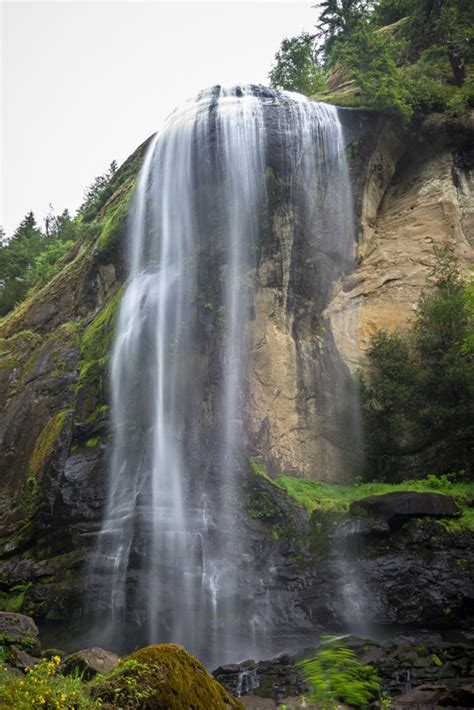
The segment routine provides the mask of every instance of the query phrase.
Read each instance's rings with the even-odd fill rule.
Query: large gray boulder
[[[89,680],[98,674],[105,674],[110,672],[120,663],[120,658],[115,654],[99,647],[92,647],[92,648],[81,650],[66,657],[63,662],[61,669],[64,674],[78,673],[84,680]]]
[[[385,519],[392,529],[397,529],[410,518],[431,517],[438,518],[459,516],[460,512],[454,500],[449,496],[438,493],[403,491],[372,496],[353,502],[350,507],[351,512],[355,514],[362,514]]]

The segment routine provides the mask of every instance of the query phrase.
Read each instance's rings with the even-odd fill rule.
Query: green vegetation
[[[91,698],[86,686],[79,677],[62,676],[58,669],[60,662],[59,656],[54,656],[50,660],[44,659],[32,668],[26,670],[25,675],[19,674],[5,666],[0,666],[0,710],[63,710],[91,710],[101,706]]]
[[[366,706],[373,699],[377,696],[380,690],[380,679],[372,666],[362,664],[357,658],[353,651],[330,637],[327,642],[320,648],[312,658],[300,662],[298,666],[306,678],[311,690],[310,699],[324,710],[332,710],[338,707],[340,701],[356,707]]]
[[[79,379],[77,395],[80,405],[77,411],[81,420],[90,423],[99,423],[103,420],[108,408],[104,403],[105,399],[105,387],[116,319],[122,292],[121,288],[104,308],[84,330],[80,342],[80,351]],[[90,432],[95,434],[86,441],[86,447],[93,448],[99,443],[98,433]]]
[[[119,290],[107,305],[84,331],[82,335],[80,353],[81,358],[80,373],[80,378],[81,384],[90,383],[96,383],[98,378],[106,369],[108,362],[113,334],[120,301],[123,290]]]
[[[97,252],[102,257],[109,257],[115,246],[120,236],[125,230],[129,204],[135,183],[134,177],[130,177],[119,190],[116,197],[114,195],[114,203],[107,211],[107,217],[103,226],[97,245]]]
[[[71,217],[67,209],[60,215],[49,214],[45,219],[43,228],[39,226],[33,213],[28,213],[10,238],[6,237],[4,232],[0,227],[0,318],[8,313],[33,293],[74,262],[82,245],[91,243],[97,238],[97,253],[101,261],[108,261],[125,227],[127,212],[141,158],[141,152],[137,151],[118,171],[114,161],[107,173],[96,178],[86,192],[84,201],[75,217]]]
[[[112,672],[104,676],[100,675],[90,682],[85,682],[79,674],[62,675],[60,655],[53,655],[38,662],[34,667],[25,669],[24,675],[0,663],[0,710],[91,710],[102,707],[153,710],[180,710],[185,707],[208,708],[215,710],[242,710],[242,705],[208,674],[202,665],[181,646],[166,644],[141,649],[122,661]],[[8,650],[4,661],[9,661]]]
[[[23,584],[18,584],[12,587],[8,592],[0,591],[0,610],[8,612],[17,612],[21,611],[24,603],[25,593],[31,586],[33,582],[28,582]]]
[[[121,662],[108,676],[98,678],[91,683],[93,695],[104,704],[110,703],[114,707],[123,707],[128,709],[159,710],[166,708],[170,710],[180,710],[184,708],[211,708],[215,710],[242,710],[242,705],[235,699],[215,680],[209,675],[201,664],[182,647],[174,644],[161,644],[140,649]]]
[[[431,275],[429,289],[425,290],[418,304],[412,332],[406,337],[382,331],[375,336],[368,354],[369,366],[360,378],[365,438],[366,478],[370,480],[395,481],[418,476],[428,469],[441,475],[454,470],[465,470],[468,476],[473,473],[470,451],[474,437],[474,424],[472,416],[472,404],[474,393],[474,301],[472,284],[466,284],[460,275],[456,258],[449,248],[436,250],[436,263]]]
[[[44,231],[39,228],[32,212],[28,213],[22,221],[10,240],[6,240],[4,236],[0,241],[0,317],[7,313],[24,298],[29,290],[36,285],[45,283],[60,270],[63,256],[72,248],[76,239],[76,227],[67,210],[58,216],[50,215],[46,218]]]
[[[90,221],[96,217],[100,209],[112,194],[111,187],[112,180],[117,171],[117,164],[114,159],[109,166],[107,172],[101,175],[97,176],[84,192],[84,200],[79,208],[78,213],[85,222]]]
[[[89,223],[102,216],[104,211],[113,195],[124,192],[121,188],[127,183],[133,182],[138,172],[142,154],[139,148],[117,171],[117,164],[113,160],[106,173],[95,178],[91,185],[85,191],[83,204],[79,207],[77,218],[78,223]]]
[[[249,472],[246,480],[245,491],[247,513],[252,518],[261,521],[267,528],[272,538],[277,539],[290,536],[294,538],[295,530],[288,530],[291,519],[287,514],[280,490],[270,478],[263,463],[254,458],[249,461]],[[262,485],[262,477],[266,483]]]
[[[309,95],[325,90],[325,81],[322,70],[318,65],[314,44],[313,37],[307,33],[303,33],[299,36],[291,38],[286,38],[282,41],[281,46],[275,57],[275,64],[269,75],[270,81],[273,87]]]
[[[53,451],[55,443],[62,429],[67,412],[61,411],[51,418],[47,423],[37,440],[35,446],[30,462],[30,470],[34,477],[41,471],[45,462]]]
[[[383,483],[379,482],[359,483],[355,485],[333,484],[305,479],[286,476],[279,476],[274,483],[282,488],[310,513],[315,511],[342,515],[347,512],[351,503],[369,496],[400,491],[433,492],[452,496],[462,511],[461,517],[455,520],[444,523],[450,528],[474,527],[474,509],[468,506],[472,503],[473,491],[473,485],[463,481],[459,474],[439,476],[430,475],[423,479],[407,481],[400,483]]]
[[[474,104],[474,4],[468,0],[342,0],[325,0],[317,4],[320,12],[315,34],[306,33],[283,42],[269,76],[273,87],[289,88],[341,105],[364,107],[392,112],[408,122],[413,116],[438,111],[458,115]],[[326,81],[330,91],[323,93],[321,88],[313,90],[315,76],[320,86]]]

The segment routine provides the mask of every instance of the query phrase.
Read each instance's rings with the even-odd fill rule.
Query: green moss
[[[461,516],[457,518],[447,519],[439,521],[442,526],[447,530],[452,532],[456,532],[465,529],[469,529],[474,530],[474,508],[470,507],[462,507],[461,512]]]
[[[81,363],[80,364],[80,385],[96,383],[103,373],[107,366],[110,352],[118,309],[122,293],[121,288],[88,327],[84,330],[81,341],[80,352]]]
[[[8,634],[4,633],[0,633],[0,647],[6,647],[14,645],[28,652],[32,651],[36,651],[38,647],[38,640],[26,635],[20,637],[12,636]]]
[[[263,462],[257,457],[253,457],[249,459],[250,468],[253,472],[259,476],[263,477],[273,485],[275,485],[273,481],[270,477]]]
[[[431,657],[433,662],[437,667],[442,667],[443,665],[443,663],[439,656],[433,653]]]
[[[346,154],[349,159],[354,159],[359,154],[362,143],[363,142],[359,139],[355,139],[347,146],[346,150]]]
[[[79,381],[77,389],[78,410],[81,421],[86,420],[89,424],[100,423],[107,408],[104,403],[105,391],[105,382],[120,299],[124,289],[120,289],[109,302],[87,327],[82,334],[80,349]]]
[[[20,612],[24,605],[26,591],[30,588],[33,583],[29,582],[24,584],[16,585],[6,592],[4,591],[0,592],[0,610],[8,612]]]
[[[31,473],[35,476],[41,471],[45,463],[54,450],[55,443],[63,427],[67,413],[67,411],[61,411],[51,418],[46,425],[37,439],[33,453],[30,459],[29,465]]]
[[[265,174],[266,180],[267,197],[269,202],[270,208],[278,205],[288,197],[291,186],[291,180],[286,180],[277,175],[271,167],[268,167]]]
[[[332,550],[331,535],[337,523],[341,521],[343,514],[338,511],[332,511],[318,510],[313,512],[310,521],[310,547],[311,551],[317,554],[325,556]]]
[[[86,445],[87,448],[95,448],[98,444],[98,438],[91,438],[87,440]]]
[[[134,653],[124,660],[109,675],[93,681],[90,686],[95,698],[114,707],[125,707],[129,710],[140,708],[144,710],[188,710],[192,708],[203,708],[215,710],[243,710],[243,706],[213,678],[209,675],[199,661],[192,656],[182,647],[174,644],[163,644],[146,647]]]
[[[307,514],[292,499],[288,494],[271,479],[262,460],[253,457],[249,462],[249,467],[244,486],[245,503],[248,516],[263,525],[269,537],[274,541],[287,540],[293,544],[295,559],[304,565],[304,551],[306,547],[307,525]]]
[[[248,515],[252,518],[261,520],[266,525],[270,528],[270,532],[275,539],[278,539],[283,530],[285,523],[285,515],[279,500],[279,491],[269,476],[263,463],[254,458],[249,460],[250,469],[246,484],[246,502]]]
[[[107,210],[101,233],[97,245],[97,252],[99,256],[104,259],[110,256],[115,248],[120,237],[125,231],[129,204],[133,191],[135,183],[135,177],[130,177],[114,198],[114,202]]]

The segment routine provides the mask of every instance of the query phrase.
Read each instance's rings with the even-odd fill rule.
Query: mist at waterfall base
[[[129,277],[119,311],[110,375],[112,431],[107,497],[102,526],[89,565],[89,606],[94,612],[94,640],[119,651],[155,642],[178,642],[210,666],[251,657],[262,657],[278,648],[273,597],[276,569],[257,569],[247,544],[243,479],[250,451],[246,430],[247,374],[252,367],[252,347],[248,325],[253,316],[253,303],[264,242],[269,238],[275,190],[284,190],[294,243],[304,243],[308,259],[308,278],[317,280],[322,309],[336,278],[352,264],[354,243],[351,199],[342,131],[336,108],[288,93],[253,86],[208,89],[175,111],[149,145],[139,177],[128,225]],[[290,286],[281,298],[291,299]]]

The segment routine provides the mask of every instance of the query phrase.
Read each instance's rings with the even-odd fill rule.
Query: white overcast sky
[[[85,187],[115,159],[120,164],[147,137],[159,128],[165,118],[177,105],[203,88],[219,83],[228,86],[240,83],[268,83],[267,75],[282,38],[313,30],[316,20],[315,1],[205,2],[158,1],[148,2],[83,1],[27,2],[18,0],[1,3],[1,138],[2,158],[0,220],[9,236],[28,210],[32,209],[40,221],[45,215],[51,202],[56,213],[66,208],[75,211],[81,202]]]

